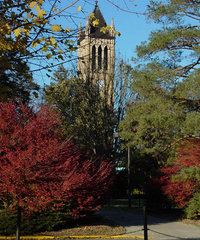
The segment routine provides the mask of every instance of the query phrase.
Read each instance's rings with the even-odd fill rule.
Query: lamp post
[[[130,161],[131,155],[130,151],[130,147],[128,144],[128,162],[127,166],[128,170],[128,207],[131,208],[131,191],[130,178],[131,174],[130,176]]]

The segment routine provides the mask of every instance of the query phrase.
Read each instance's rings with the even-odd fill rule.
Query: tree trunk
[[[20,240],[20,232],[21,218],[21,207],[18,206],[17,216],[17,220],[16,233],[16,240]]]

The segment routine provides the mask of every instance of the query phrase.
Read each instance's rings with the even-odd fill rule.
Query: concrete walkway
[[[148,216],[147,218],[149,231],[148,232],[149,239],[152,238],[156,240],[181,240],[185,239],[192,240],[200,240],[200,227],[190,224],[186,224],[179,222],[162,219],[155,217]],[[118,224],[122,225],[126,230],[126,234],[143,236],[143,215],[139,213],[135,213],[119,209],[115,209],[111,210],[102,210],[98,213],[101,215],[112,220]]]

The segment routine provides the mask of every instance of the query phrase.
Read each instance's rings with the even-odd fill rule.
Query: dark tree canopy
[[[10,99],[16,98],[20,98],[23,102],[29,102],[31,98],[32,93],[33,94],[37,97],[37,90],[39,90],[39,85],[34,82],[33,78],[27,63],[20,59],[19,60],[18,53],[16,52],[12,52],[8,54],[7,52],[7,55],[2,52],[1,51],[0,63],[1,67],[0,68],[0,101],[6,101]]]

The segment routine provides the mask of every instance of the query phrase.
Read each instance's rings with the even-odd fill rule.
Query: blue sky
[[[143,41],[147,40],[149,35],[152,30],[159,28],[160,27],[152,22],[147,23],[146,17],[143,15],[131,13],[126,12],[119,9],[110,3],[106,0],[99,0],[98,3],[100,9],[108,25],[111,23],[112,16],[113,17],[116,30],[122,33],[120,37],[116,36],[116,53],[119,52],[125,57],[130,58],[135,56],[135,51],[136,45],[139,45]],[[121,8],[130,11],[140,13],[144,13],[146,9],[146,5],[150,2],[147,0],[112,0],[112,2]],[[87,4],[83,5],[83,11],[87,14],[91,13],[94,8],[95,0],[89,0]],[[82,20],[82,24],[85,25],[84,20]]]
[[[99,0],[98,3],[101,11],[108,25],[113,17],[116,30],[120,32],[122,36],[116,38],[116,54],[119,50],[123,57],[132,58],[130,57],[136,56],[135,51],[136,45],[139,45],[143,41],[147,40],[149,35],[151,31],[159,27],[152,22],[148,24],[144,15],[129,13],[118,9],[111,4],[104,0]],[[128,6],[130,11],[134,11],[140,13],[144,13],[148,1],[143,1],[131,1]],[[117,4],[122,8],[127,9],[123,1],[119,0],[117,2],[122,2]],[[127,3],[130,2],[126,0]],[[137,6],[134,5],[137,4]]]
[[[146,17],[137,13],[144,13],[149,0],[140,1],[142,0],[98,0],[98,4],[101,11],[108,25],[111,23],[113,17],[116,30],[122,33],[120,37],[116,36],[116,55],[120,54],[124,59],[130,59],[136,56],[135,49],[142,41],[148,40],[148,37],[151,31],[159,28],[160,27],[152,22],[147,23]],[[83,27],[86,23],[86,17],[93,11],[95,4],[95,0],[80,0],[77,4],[70,8],[65,11],[65,15],[72,14],[74,17],[72,21],[69,17],[61,17],[56,20],[56,24],[61,24],[64,28],[67,27],[73,28],[78,26],[81,21]],[[41,85],[45,83],[49,84],[50,80],[46,77],[46,73],[41,73],[39,72],[34,74],[36,79],[40,79]],[[57,8],[61,9],[65,7],[75,0],[62,0]],[[77,12],[77,9],[80,5],[82,8],[81,12]],[[112,4],[108,2],[112,2],[120,8],[116,7]],[[130,13],[126,11],[131,11],[136,13]],[[119,8],[127,10],[125,11],[119,9]]]

